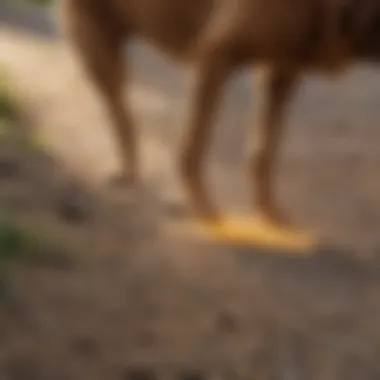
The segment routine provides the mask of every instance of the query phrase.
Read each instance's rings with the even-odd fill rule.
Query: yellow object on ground
[[[235,246],[242,246],[256,248],[266,248],[276,250],[284,250],[294,252],[298,254],[310,254],[316,246],[316,241],[312,235],[295,229],[285,228],[281,228],[274,225],[258,219],[229,217],[222,220],[213,222],[199,220],[195,220],[190,223],[186,223],[188,229],[192,232],[214,242]],[[176,228],[182,223],[176,223]]]

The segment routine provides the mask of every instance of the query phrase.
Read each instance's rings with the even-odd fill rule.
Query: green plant
[[[0,220],[0,268],[17,260],[30,263],[41,264],[45,264],[62,267],[70,266],[72,262],[67,254],[67,250],[58,244],[56,239],[54,239],[46,232],[29,230],[20,226],[9,218],[3,216]]]
[[[5,74],[0,72],[0,124],[3,125],[12,121],[16,121],[18,114],[18,107],[11,90],[9,83]]]
[[[29,3],[35,5],[42,6],[46,6],[51,4],[52,2],[52,0],[19,0],[25,3]]]

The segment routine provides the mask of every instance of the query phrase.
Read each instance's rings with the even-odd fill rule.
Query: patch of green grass
[[[0,71],[0,126],[12,122],[16,121],[18,119],[19,111],[18,106],[10,86],[9,81],[6,75]]]
[[[11,82],[3,69],[0,66],[0,141],[1,145],[5,143],[5,140],[9,140],[7,144],[12,140],[14,140],[14,128],[13,128],[16,123],[21,121],[21,110],[18,102],[16,99],[17,97],[15,93],[10,84]]]
[[[11,305],[17,297],[15,293],[14,280],[14,271],[15,264],[43,266],[59,270],[64,270],[71,269],[75,264],[75,260],[69,253],[69,249],[55,236],[46,229],[37,227],[34,225],[27,227],[19,222],[4,202],[0,202],[0,306]],[[35,141],[29,136],[19,141],[18,137],[19,125],[24,117],[18,98],[12,89],[11,82],[0,66],[0,154],[3,148],[7,151],[7,149],[15,144],[21,143],[27,150],[37,150]]]
[[[0,307],[4,308],[10,312],[17,311],[19,300],[19,296],[14,279],[13,270],[15,264],[33,265],[47,267],[58,270],[69,270],[73,268],[75,264],[74,258],[69,254],[69,250],[65,248],[62,244],[58,244],[58,240],[53,239],[45,233],[30,230],[22,227],[10,219],[3,216],[0,219]]]
[[[3,4],[15,3],[22,4],[29,4],[39,6],[43,6],[41,7],[47,6],[52,4],[54,0],[0,0],[0,5]]]
[[[46,232],[38,231],[33,231],[22,227],[8,217],[2,217],[0,220],[0,270],[3,268],[16,261],[20,261],[31,264],[41,264],[61,268],[70,266],[72,262],[65,248],[61,246],[50,236]]]
[[[4,143],[9,145],[12,141],[18,140],[19,144],[21,140],[16,138],[18,134],[16,126],[24,119],[25,115],[21,106],[19,97],[16,94],[11,84],[12,82],[5,73],[6,72],[0,68],[0,143]],[[37,153],[43,153],[45,147],[43,142],[37,136],[31,135],[27,136],[23,135],[22,142],[25,147],[31,151]]]
[[[18,0],[19,2],[24,3],[40,6],[47,6],[51,4],[52,4],[52,0]]]

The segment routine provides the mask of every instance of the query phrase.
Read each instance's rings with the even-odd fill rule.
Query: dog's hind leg
[[[286,214],[276,204],[274,191],[275,189],[274,176],[279,153],[283,139],[285,115],[295,87],[298,82],[297,72],[290,69],[268,67],[259,73],[258,80],[260,100],[255,107],[253,136],[249,139],[249,167],[252,190],[252,199],[256,206],[262,238],[267,240],[269,244],[276,242],[294,248],[303,248],[313,244],[313,239],[309,236],[295,230]]]
[[[274,200],[274,188],[273,177],[282,137],[285,109],[296,81],[296,77],[292,71],[268,70],[261,78],[262,82],[260,90],[262,98],[256,109],[255,116],[256,120],[254,133],[251,140],[252,144],[249,155],[249,162],[251,182],[255,190],[253,197],[258,209],[259,218],[243,219],[228,216],[216,218],[201,223],[203,230],[220,242],[231,244],[273,248],[292,253],[309,252],[314,245],[313,237],[289,227],[285,216],[278,209]],[[201,118],[202,123],[196,118],[207,110],[211,112],[210,104],[206,104],[211,99],[216,102],[215,97],[222,82],[208,82],[213,78],[226,79],[226,71],[222,71],[218,74],[225,73],[220,77],[216,77],[218,66],[213,66],[212,75],[206,70],[207,78],[202,83],[208,83],[212,89],[200,91],[199,83],[198,94],[195,98],[195,105],[203,98],[203,107],[199,104],[195,108],[196,112],[192,123],[193,127],[185,162],[187,169],[187,183],[194,187],[189,186],[190,194],[195,195],[195,200],[205,202],[201,204],[201,211],[209,211],[210,204],[202,191],[198,172],[199,166],[203,159],[201,155],[209,137],[209,124],[203,124],[211,116]],[[214,97],[206,97],[210,90]],[[219,57],[218,62],[227,62]],[[222,70],[222,65],[218,70]]]
[[[283,137],[284,119],[286,108],[291,98],[296,80],[294,73],[291,72],[267,68],[258,73],[257,79],[258,89],[260,98],[257,102],[254,108],[254,121],[252,137],[249,140],[249,167],[253,197],[253,201],[257,207],[257,211],[261,218],[265,219],[272,223],[284,225],[289,225],[290,221],[278,207],[275,203],[274,188],[275,190],[274,180],[275,168]]]
[[[223,86],[229,77],[232,70],[232,65],[224,56],[215,51],[213,52],[207,52],[198,66],[197,70],[195,87],[191,96],[191,103],[187,122],[188,132],[181,158],[181,165],[182,177],[192,204],[195,208],[197,213],[204,219],[213,221],[219,218],[219,213],[206,191],[202,178],[202,169],[205,165],[206,157],[206,152],[209,146],[212,132],[212,126],[219,102]]]
[[[127,33],[115,27],[100,10],[96,9],[96,5],[85,1],[67,0],[63,12],[63,21],[66,34],[71,44],[76,52],[88,75],[105,105],[112,122],[122,164],[122,172],[115,177],[118,183],[125,184],[133,184],[138,178],[138,165],[136,139],[132,117],[127,105],[124,101],[123,87],[127,72],[123,60],[123,45],[126,41]]]

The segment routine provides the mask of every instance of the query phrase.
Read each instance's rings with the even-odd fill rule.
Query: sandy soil
[[[0,64],[7,68],[15,84],[22,94],[28,117],[25,129],[43,144],[48,154],[20,150],[1,152],[0,161],[13,161],[18,169],[0,177],[0,199],[26,222],[40,225],[50,234],[57,234],[64,239],[76,264],[68,268],[57,268],[20,266],[14,272],[19,308],[1,315],[0,377],[6,379],[149,379],[157,377],[164,379],[376,379],[379,375],[380,332],[377,321],[380,315],[378,263],[380,219],[379,130],[377,123],[380,113],[379,100],[380,83],[374,71],[364,68],[353,71],[334,83],[327,78],[306,78],[295,101],[279,175],[280,198],[299,222],[318,231],[324,240],[339,246],[342,250],[321,250],[311,257],[302,258],[286,253],[270,254],[253,250],[217,246],[182,235],[162,235],[160,230],[166,213],[166,200],[181,193],[173,165],[182,130],[180,120],[186,101],[186,81],[181,68],[174,67],[137,41],[130,54],[134,67],[134,78],[128,94],[140,125],[144,183],[137,193],[116,191],[105,186],[105,179],[118,165],[106,115],[91,87],[45,16],[13,13],[8,8],[0,11]],[[244,74],[233,82],[216,130],[216,142],[210,155],[211,184],[224,207],[244,212],[249,210],[244,176],[243,141],[248,126],[245,118],[250,102],[249,75]]]

